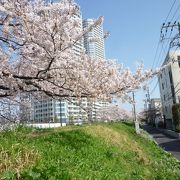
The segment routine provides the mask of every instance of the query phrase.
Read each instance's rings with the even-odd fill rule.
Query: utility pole
[[[179,33],[180,35],[180,23],[175,21],[174,23],[168,22],[167,24],[163,23],[161,29],[161,35],[164,35],[163,34],[163,30],[165,29],[166,34],[167,32],[170,27],[172,32],[174,28],[178,28]],[[163,36],[161,36],[161,37],[162,37]]]
[[[147,119],[147,114],[148,116],[147,111],[148,110],[147,103],[147,99],[144,99],[144,110],[146,121]]]
[[[161,28],[161,41],[163,41],[167,39],[165,36],[167,35],[168,31],[169,28],[170,30],[170,34],[172,34],[172,33],[175,28],[179,31],[175,34],[175,36],[171,38],[169,46],[169,50],[170,49],[174,47],[180,47],[180,41],[179,43],[180,35],[180,23],[175,21],[174,23],[168,22],[166,25],[164,22]],[[169,36],[168,40],[170,38]]]
[[[132,93],[133,99],[133,109],[134,119],[135,129],[137,134],[140,134],[139,122],[138,121],[136,113],[135,99],[135,95],[133,91]]]
[[[146,101],[145,99],[146,103],[146,118],[148,123],[150,122],[148,122],[150,115],[150,107],[151,109],[150,100],[150,96],[149,87],[146,87],[146,92],[147,90],[146,95]]]

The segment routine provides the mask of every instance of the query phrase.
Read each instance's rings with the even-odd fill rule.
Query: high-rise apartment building
[[[160,93],[161,96],[162,108],[164,119],[165,122],[167,127],[168,128],[172,129],[173,128],[172,117],[172,105],[176,103],[180,103],[180,50],[176,51],[170,51],[167,55],[163,64],[162,65],[162,69],[158,77]]]
[[[85,34],[84,37],[84,46],[87,54],[92,57],[97,58],[101,58],[105,59],[105,54],[104,37],[103,27],[102,25],[98,25],[97,27],[92,30],[92,31]],[[86,28],[91,25],[94,21],[93,19],[86,19],[84,20],[83,21],[83,28]]]
[[[90,57],[95,58],[100,58],[105,59],[105,48],[104,37],[103,24],[99,25],[91,31],[89,32],[84,35],[84,47],[86,52]],[[105,107],[109,104],[106,102],[101,101],[97,101],[92,104],[92,112],[91,117],[92,115],[92,120],[98,120],[99,118],[97,115],[100,108]],[[87,19],[83,20],[83,27],[84,29],[88,27],[93,23],[94,23],[94,19]]]

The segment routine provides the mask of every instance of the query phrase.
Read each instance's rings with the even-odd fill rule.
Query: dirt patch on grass
[[[35,131],[28,134],[24,135],[25,138],[34,138],[42,136],[46,136],[56,133],[63,131],[68,131],[80,129],[80,127],[76,126],[70,126],[68,127],[61,127],[50,129],[46,129],[45,131],[41,130],[43,131],[35,130]]]
[[[4,173],[2,172],[12,171],[16,172],[18,177],[20,172],[26,167],[33,165],[40,157],[40,156],[37,150],[28,148],[28,147],[23,146],[19,144],[13,144],[12,147],[7,150],[5,148],[1,147],[0,148],[0,174]]]
[[[122,150],[120,151],[133,151],[137,160],[137,161],[142,162],[142,163],[147,165],[151,163],[150,162],[146,157],[146,155],[140,147],[139,147],[137,142],[132,139],[129,138],[127,134],[122,131],[123,132],[118,132],[112,129],[102,125],[98,125],[94,126],[87,126],[85,129],[87,133],[95,137],[99,137],[104,139],[107,142],[105,143],[111,144],[117,146]]]

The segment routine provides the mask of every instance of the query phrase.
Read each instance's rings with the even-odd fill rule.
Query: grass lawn
[[[131,124],[117,123],[112,123],[110,124],[97,124],[82,126],[72,126],[54,129],[36,129],[20,127],[14,130],[2,132],[0,134],[0,179],[35,179],[40,180],[49,179],[53,180],[70,179],[110,179],[114,180],[151,179],[168,179],[172,180],[175,179],[180,180],[180,163],[168,153],[165,152],[161,149],[152,141],[141,136],[136,135],[134,130]]]

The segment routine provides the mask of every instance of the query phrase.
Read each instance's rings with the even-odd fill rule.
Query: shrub
[[[176,127],[175,130],[176,132],[180,133],[180,126],[178,127]]]
[[[173,121],[175,128],[180,126],[180,104],[178,103],[179,104],[174,104],[172,107],[172,109]]]

